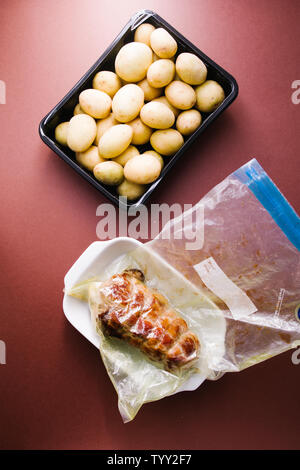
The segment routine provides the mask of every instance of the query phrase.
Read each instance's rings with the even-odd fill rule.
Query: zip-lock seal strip
[[[246,184],[255,196],[269,213],[276,223],[295,247],[300,251],[300,219],[296,212],[261,166],[256,159],[253,159],[233,173],[242,183]]]

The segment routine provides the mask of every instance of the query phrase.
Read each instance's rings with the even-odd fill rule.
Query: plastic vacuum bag
[[[211,299],[221,310],[226,320],[225,354],[214,367],[210,378],[217,378],[226,372],[239,371],[285,351],[300,345],[300,323],[299,318],[300,294],[300,219],[257,161],[253,159],[228,177],[209,192],[192,210],[169,222],[155,240],[150,243],[151,248],[157,252]],[[193,248],[193,240],[197,238],[202,241],[201,247]],[[204,231],[199,238],[199,230]]]
[[[99,349],[105,367],[118,395],[118,405],[123,421],[127,422],[133,419],[140,408],[144,403],[158,400],[164,397],[180,391],[197,389],[208,376],[212,363],[223,356],[224,352],[225,329],[225,321],[221,312],[216,305],[167,263],[146,246],[142,246],[119,257],[95,278],[82,281],[69,290],[68,294],[81,300],[88,301],[91,314],[91,320],[99,336]],[[171,305],[184,319],[190,328],[197,336],[201,345],[199,358],[189,367],[170,372],[164,369],[162,365],[149,360],[140,350],[121,339],[109,336],[105,336],[96,323],[98,308],[101,304],[100,289],[101,282],[110,278],[113,274],[120,273],[129,268],[139,269],[144,273],[146,286],[159,292],[165,296]]]
[[[125,423],[132,420],[142,405],[183,390],[194,390],[206,379],[215,380],[227,372],[239,371],[282,352],[300,345],[300,324],[298,314],[300,302],[300,219],[255,159],[226,178],[213,189],[190,210],[166,224],[161,233],[152,241],[117,259],[95,278],[81,282],[67,293],[88,302],[93,319],[97,314],[99,283],[128,268],[137,268],[143,270],[146,285],[162,293],[168,300],[170,304],[185,320],[192,331],[198,336],[201,346],[199,361],[188,369],[173,373],[150,361],[143,353],[123,340],[106,336],[98,329],[102,359],[118,395],[119,410]]]

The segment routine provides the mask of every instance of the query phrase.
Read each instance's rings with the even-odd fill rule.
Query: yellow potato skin
[[[188,84],[178,80],[175,80],[168,85],[165,90],[165,94],[168,100],[172,105],[181,110],[186,110],[191,108],[195,105],[196,101],[196,94],[193,88]]]
[[[109,113],[111,114],[107,117],[103,119],[98,120],[96,124],[97,126],[97,132],[94,144],[98,146],[99,144],[100,139],[105,132],[110,128],[115,125],[119,124],[119,123],[115,118],[113,113]]]
[[[135,156],[140,155],[140,154],[137,148],[133,145],[129,145],[129,146],[126,150],[113,160],[114,161],[120,164],[124,167],[127,162],[128,161]]]
[[[94,167],[99,163],[106,161],[100,157],[98,151],[98,147],[93,145],[90,148],[83,152],[76,152],[76,161],[85,168],[89,170],[89,171],[93,171]]]
[[[131,143],[134,145],[143,145],[150,141],[151,133],[152,135],[153,130],[142,121],[141,118],[137,117],[137,118],[127,124],[131,126],[131,127],[133,131],[133,135]]]
[[[55,129],[55,138],[57,142],[64,146],[67,146],[67,136],[69,124],[69,122],[61,122]]]
[[[173,113],[176,118],[179,115],[180,111],[180,110],[173,106],[168,100],[165,95],[163,96],[162,96],[151,101],[158,102],[160,102],[164,104],[169,107],[169,108]]]
[[[163,28],[157,28],[152,33],[150,37],[150,41],[151,47],[157,56],[164,59],[168,59],[172,57],[176,54],[177,50],[177,44],[173,37]]]
[[[162,88],[166,86],[173,80],[175,73],[175,66],[173,62],[169,59],[159,59],[151,64],[148,69],[147,74],[147,79],[150,85],[155,88]]]
[[[154,62],[161,59],[157,54],[153,53],[153,62]],[[174,56],[167,59],[170,60],[174,62],[175,64],[175,58]]]
[[[166,129],[172,127],[175,121],[175,117],[173,113],[169,108],[169,107],[164,104],[157,102],[152,101],[148,103],[143,106],[140,113],[140,117],[144,124],[152,128],[157,129]]]
[[[137,117],[144,103],[144,92],[138,85],[134,84],[127,84],[120,89],[116,94],[113,99],[112,104],[112,110],[116,119],[120,122],[126,123],[132,120]]]
[[[181,80],[191,85],[199,85],[203,83],[206,79],[207,75],[207,69],[205,65],[200,58],[199,58],[194,54],[185,52],[180,54],[179,55],[176,60],[176,71]]]
[[[145,154],[142,155],[151,155],[155,157],[159,162],[161,165],[161,170],[164,166],[164,161],[161,155],[155,151],[153,150],[149,150],[143,153]]]
[[[73,116],[69,122],[67,137],[67,143],[69,148],[75,152],[82,152],[88,149],[92,144],[96,136],[97,129],[95,120],[91,116],[87,114],[79,114],[74,116]]]
[[[213,111],[218,108],[225,98],[225,94],[223,88],[216,81],[208,80],[201,85],[195,88],[197,103],[197,108],[202,112],[209,113]]]
[[[148,23],[142,23],[136,30],[134,36],[134,41],[137,42],[141,42],[145,44],[150,47],[150,37],[155,28],[154,26]]]
[[[141,196],[145,191],[147,186],[136,183],[131,182],[125,179],[124,180],[117,188],[117,191],[120,196],[126,197],[130,201],[135,200]]]
[[[79,102],[75,107],[73,113],[73,115],[82,114],[86,114],[81,108]]]
[[[124,172],[125,178],[129,181],[140,184],[147,184],[151,183],[157,179],[161,171],[161,165],[157,158],[151,155],[143,155],[145,154],[134,157],[127,162],[124,168]]]
[[[81,92],[79,96],[79,101],[81,109],[86,113],[91,116],[97,119],[103,118],[107,117],[111,110],[112,102],[110,96],[103,92],[95,89],[86,89]]]
[[[113,161],[105,161],[96,165],[93,170],[94,175],[96,179],[106,185],[113,186],[119,185],[123,181],[124,177],[124,172],[123,167],[119,164]]]
[[[132,129],[129,125],[125,124],[118,124],[108,129],[100,139],[98,149],[100,157],[107,159],[114,158],[118,156],[127,149],[131,142],[133,133]]]
[[[116,57],[115,62],[115,69],[118,76],[123,80],[127,82],[137,82],[145,78],[148,68],[152,62],[153,58],[153,55],[150,47],[143,43],[139,42],[131,42],[126,44],[121,48]]]
[[[148,81],[147,78],[146,78],[136,84],[143,90],[144,94],[144,100],[146,101],[150,101],[161,96],[163,92],[163,89],[161,88],[156,88],[151,86]]]
[[[154,132],[151,137],[150,140],[151,145],[156,152],[160,154],[165,156],[169,156],[174,154],[180,149],[184,142],[184,140],[182,136],[177,130],[173,129],[167,129],[165,130],[159,130]]]
[[[195,131],[200,125],[202,121],[202,118],[200,112],[195,109],[191,109],[186,111],[181,112],[177,118],[176,123],[176,127],[179,132],[183,135],[185,136],[189,135]]]
[[[121,79],[117,76],[117,74],[111,71],[100,71],[94,76],[93,83],[93,88],[106,93],[112,98],[121,87],[122,85]]]

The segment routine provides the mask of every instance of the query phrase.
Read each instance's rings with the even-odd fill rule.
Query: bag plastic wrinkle
[[[189,211],[170,221],[154,240],[119,258],[96,277],[79,283],[68,294],[89,302],[92,318],[97,315],[99,283],[128,268],[141,269],[145,276],[145,284],[162,293],[188,324],[189,328],[197,334],[201,345],[201,352],[198,362],[192,367],[176,374],[167,371],[151,361],[138,349],[117,338],[107,337],[98,329],[101,357],[118,395],[119,410],[125,423],[131,421],[144,403],[157,400],[183,390],[195,390],[206,378],[215,380],[227,372],[239,371],[294,347],[300,344],[300,323],[296,313],[300,306],[300,219],[255,159],[251,160],[215,187]],[[196,216],[200,213],[204,214],[199,223]],[[191,244],[193,238],[203,243]]]
[[[78,283],[67,293],[74,297],[89,302],[92,321],[100,338],[100,353],[109,376],[117,392],[119,409],[124,422],[131,421],[144,403],[154,401],[180,391],[197,389],[210,373],[210,368],[216,358],[220,358],[224,355],[225,321],[222,314],[215,304],[211,301],[148,247],[144,246],[120,257],[96,278]],[[101,282],[110,278],[113,274],[121,272],[129,268],[141,269],[145,276],[145,283],[148,287],[157,290],[167,298],[170,304],[186,321],[190,329],[196,333],[201,343],[200,357],[190,368],[183,368],[175,373],[164,370],[160,365],[149,360],[140,350],[120,339],[106,336],[96,325],[97,310],[101,302],[100,298],[99,289]]]
[[[225,355],[214,368],[219,377],[226,372],[239,371],[285,351],[300,345],[300,323],[297,314],[300,304],[300,219],[257,161],[253,159],[228,177],[208,193],[192,210],[192,214],[186,213],[170,222],[149,245],[196,286],[203,291],[221,310],[226,320]],[[203,211],[203,245],[197,250],[186,250],[186,243],[191,242],[190,235],[198,230],[193,215],[200,205]],[[244,296],[236,296],[240,302],[240,312],[237,316],[239,304],[235,305],[234,311],[228,307],[233,303],[230,297],[230,284],[225,299],[215,294],[223,290],[220,281],[227,285],[227,280],[233,284],[232,293],[238,288]],[[204,270],[198,268],[207,266],[208,260],[212,260],[210,274],[201,278]],[[245,310],[245,296],[254,308],[248,314]],[[170,235],[168,239],[164,239],[164,233],[167,229]]]

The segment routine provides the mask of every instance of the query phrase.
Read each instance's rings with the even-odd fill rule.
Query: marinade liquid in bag
[[[192,210],[173,220],[166,226],[155,240],[151,242],[151,247],[195,285],[201,289],[221,310],[226,321],[225,353],[219,363],[213,365],[217,377],[226,372],[239,371],[285,351],[300,346],[300,219],[257,161],[253,159],[229,176],[209,192]],[[196,249],[186,249],[187,241],[191,247],[190,236],[198,230],[203,230],[203,245]],[[201,205],[203,215],[203,225],[197,228],[192,216]],[[164,231],[168,231],[168,239],[164,238]]]

